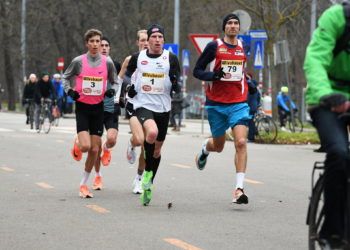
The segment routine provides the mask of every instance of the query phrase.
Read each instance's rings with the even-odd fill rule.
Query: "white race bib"
[[[102,95],[103,85],[103,77],[93,77],[85,76],[83,77],[82,88],[82,93],[85,95],[91,95],[95,96]]]
[[[239,60],[222,60],[221,62],[221,66],[226,75],[224,76],[226,77],[219,79],[222,81],[241,81],[243,73],[243,61]]]
[[[165,74],[163,73],[148,73],[144,72],[143,74],[142,72],[141,83],[141,92],[147,94],[163,94],[164,92]]]

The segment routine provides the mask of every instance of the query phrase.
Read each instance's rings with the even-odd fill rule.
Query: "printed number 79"
[[[229,70],[227,71],[232,72],[236,72],[237,68],[236,66],[228,66]]]

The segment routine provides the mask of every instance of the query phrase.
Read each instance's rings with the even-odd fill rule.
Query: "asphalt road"
[[[70,151],[75,133],[75,119],[61,119],[59,127],[54,127],[49,134],[39,134],[29,129],[24,123],[26,117],[22,114],[6,113],[2,112],[0,118],[0,249],[147,249],[307,249],[307,230],[305,220],[311,185],[311,171],[314,160],[323,160],[324,154],[311,152],[319,145],[296,146],[248,144],[248,166],[245,185],[245,190],[249,198],[249,205],[235,205],[231,203],[235,182],[235,172],[233,164],[234,147],[232,142],[227,142],[222,153],[210,153],[205,171],[196,170],[194,159],[205,137],[209,135],[208,124],[204,124],[204,134],[199,122],[185,121],[186,127],[180,132],[169,131],[163,148],[161,164],[154,185],[153,197],[149,207],[142,206],[137,195],[132,194],[132,182],[135,176],[137,166],[128,164],[125,156],[127,141],[130,137],[128,125],[122,119],[117,144],[112,153],[112,164],[102,169],[105,190],[95,191],[93,199],[79,199],[79,183],[82,176],[85,156],[81,162],[75,162],[70,155]],[[88,180],[91,187],[94,175]],[[172,208],[168,208],[168,203],[172,203]]]

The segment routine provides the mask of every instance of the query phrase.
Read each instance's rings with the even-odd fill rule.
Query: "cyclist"
[[[41,104],[45,101],[49,101],[49,99],[51,99],[49,105],[49,118],[51,122],[53,120],[52,111],[51,105],[55,103],[56,96],[56,92],[54,87],[51,81],[50,82],[49,73],[47,72],[43,72],[42,75],[41,79],[36,83],[35,88],[34,94],[35,108],[34,117],[35,115],[35,124],[36,130],[39,130],[39,118],[41,110]]]
[[[29,78],[25,85],[23,93],[22,104],[25,105],[26,115],[26,124],[29,124],[30,118],[30,105],[33,105],[33,103],[32,103],[34,99],[35,87],[37,80],[37,78],[35,74],[33,73],[31,74],[30,74]],[[33,120],[33,117],[32,118]]]
[[[213,41],[208,44],[197,61],[193,74],[196,78],[206,81],[210,81],[206,89],[206,100],[205,107],[208,113],[208,119],[210,126],[212,137],[204,141],[202,148],[196,159],[197,168],[202,171],[206,164],[209,152],[221,152],[224,147],[226,139],[226,129],[232,128],[236,153],[234,162],[236,167],[236,186],[232,202],[238,204],[248,204],[248,198],[243,189],[243,184],[246,170],[247,160],[247,143],[246,139],[248,122],[251,118],[249,114],[249,107],[247,103],[248,85],[244,75],[244,67],[246,60],[245,47],[241,41],[237,39],[238,34],[240,27],[240,21],[237,15],[230,13],[223,19],[222,28],[224,32],[224,38]],[[211,72],[205,72],[207,65],[213,62],[215,66]]]
[[[286,119],[291,112],[289,106],[293,109],[294,112],[297,112],[297,109],[294,103],[288,94],[289,90],[288,87],[284,86],[282,86],[281,89],[276,98],[276,104],[278,108],[279,119],[280,121],[280,126],[282,131],[286,131],[285,125]]]
[[[119,105],[115,103],[114,97],[109,97],[105,96],[103,101],[104,105],[104,112],[103,121],[106,131],[107,131],[106,140],[102,145],[102,149],[99,150],[103,152],[103,156],[100,156],[100,151],[98,155],[96,161],[94,165],[95,169],[95,173],[96,175],[93,184],[93,190],[102,190],[102,174],[100,169],[101,161],[104,166],[109,166],[111,159],[111,150],[115,145],[117,140],[118,132],[118,126],[119,122],[118,121],[120,109]],[[109,58],[111,45],[109,38],[104,35],[101,39],[101,54]],[[111,89],[111,84],[107,81],[107,89]]]
[[[126,113],[129,118],[129,123],[132,135],[128,143],[127,154],[127,159],[130,164],[132,164],[136,161],[136,157],[135,146],[141,146],[141,151],[139,156],[137,173],[133,182],[133,194],[141,194],[143,191],[141,187],[142,176],[145,168],[144,152],[142,142],[140,138],[143,136],[143,131],[142,127],[140,123],[135,115],[132,98],[129,98],[126,93],[126,105],[125,109]],[[139,51],[141,51],[148,48],[148,39],[147,30],[143,29],[137,32],[137,37],[136,44],[138,47]],[[122,65],[122,68],[119,75],[120,78],[123,79],[127,67],[132,56],[127,56]],[[131,82],[135,82],[136,75],[135,71],[131,78]],[[137,138],[134,140],[135,136]]]
[[[101,145],[101,137],[103,133],[103,102],[104,96],[113,97],[115,93],[115,88],[107,89],[107,81],[118,88],[116,70],[112,60],[100,54],[100,49],[102,32],[95,29],[89,29],[84,36],[86,45],[88,52],[73,59],[71,63],[64,73],[63,78],[64,88],[66,92],[72,99],[76,101],[76,112],[77,136],[74,140],[72,152],[73,160],[80,161],[84,152],[88,152],[85,164],[85,170],[80,185],[80,197],[85,198],[92,198],[93,194],[89,190],[86,184],[92,169],[96,161]],[[75,89],[72,88],[74,81],[76,84]]]
[[[152,24],[147,31],[149,48],[132,55],[128,65],[124,80],[127,84],[131,84],[131,76],[137,70],[136,80],[128,89],[128,96],[133,99],[133,103],[136,117],[144,130],[144,134],[140,136],[138,144],[144,143],[145,157],[146,166],[145,167],[145,174],[142,181],[142,186],[143,192],[140,197],[141,203],[146,206],[150,203],[152,194],[153,182],[159,166],[161,158],[161,149],[166,136],[169,120],[169,115],[171,107],[171,98],[170,94],[172,90],[179,91],[177,80],[180,74],[180,69],[179,62],[175,54],[163,49],[164,41],[164,29],[160,25]]]
[[[64,94],[64,90],[63,85],[61,79],[61,75],[57,73],[53,75],[53,77],[52,82],[54,86],[56,91],[57,103],[58,108],[61,116],[63,115],[63,106]]]
[[[349,162],[348,133],[345,121],[338,119],[339,114],[349,111],[350,85],[350,64],[349,41],[346,42],[347,49],[335,54],[335,50],[338,39],[342,36],[347,23],[342,5],[334,5],[326,10],[320,17],[318,21],[318,28],[314,31],[311,42],[307,47],[304,68],[307,82],[306,99],[311,117],[320,137],[322,147],[326,152],[325,166],[324,201],[324,206],[325,218],[321,229],[320,236],[326,244],[333,248],[341,246],[341,240],[344,236],[344,219],[346,187],[346,171],[350,166]]]

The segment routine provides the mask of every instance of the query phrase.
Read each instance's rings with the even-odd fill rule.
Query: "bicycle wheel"
[[[46,111],[45,110],[42,122],[42,129],[47,135],[49,132],[51,127],[51,123],[48,112]]]
[[[319,239],[319,235],[324,218],[324,208],[323,193],[324,177],[322,174],[317,181],[312,191],[312,195],[310,199],[310,203],[309,205],[307,219],[307,223],[309,227],[309,233],[308,237],[309,243],[309,250],[313,250],[317,249]]]
[[[267,116],[265,116],[258,120],[256,127],[257,135],[257,139],[263,142],[270,143],[274,141],[276,139],[278,131],[277,127],[274,121],[273,121],[271,117]]]
[[[288,124],[289,130],[294,133],[295,132],[299,132],[300,134],[303,130],[303,125],[298,117],[294,117],[294,127],[293,124],[293,120],[291,119],[289,119]]]

